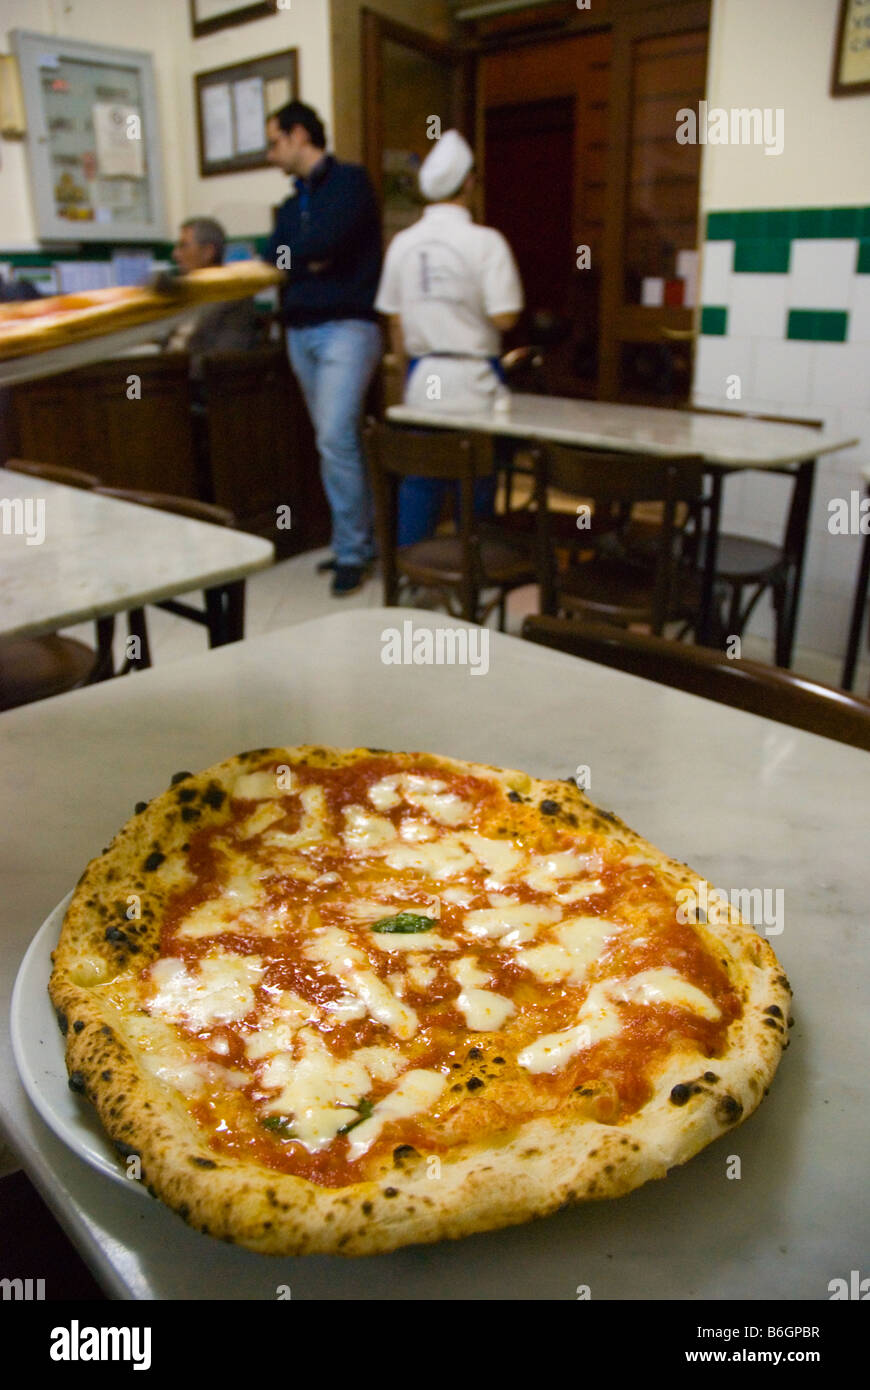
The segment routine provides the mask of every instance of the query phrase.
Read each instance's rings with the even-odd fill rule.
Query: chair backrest
[[[493,453],[490,443],[477,434],[464,434],[450,429],[438,430],[407,429],[383,424],[371,419],[366,422],[364,434],[367,452],[371,464],[378,471],[398,477],[420,477],[460,481],[464,478],[474,479],[490,475],[494,469]]]
[[[691,455],[669,458],[648,455],[580,450],[548,442],[539,446],[539,461],[545,485],[582,496],[590,496],[601,502],[622,501],[639,502],[698,502],[704,496],[704,465],[701,456]]]
[[[701,504],[704,494],[704,465],[701,456],[662,457],[576,450],[549,443],[536,451],[536,498],[538,565],[541,613],[554,614],[558,608],[556,563],[549,522],[548,491],[552,487],[595,499],[596,507],[607,507],[615,503],[661,502],[662,518],[656,541],[655,572],[651,587],[650,618],[653,629],[660,633],[669,611],[676,578],[677,504],[687,502],[699,528],[701,523]]]
[[[122,489],[101,486],[93,490],[99,495],[168,512],[215,525],[226,527],[236,527],[236,519],[233,513],[225,508],[195,499],[153,492]]]
[[[465,435],[449,429],[427,431],[400,429],[368,419],[363,434],[374,498],[386,605],[395,604],[398,591],[398,503],[399,483],[403,478],[416,477],[457,481],[459,486],[459,512],[457,523],[464,580],[464,608],[470,613],[473,609],[473,596],[480,584],[480,546],[473,504],[475,479],[491,475],[495,466],[490,440],[475,434]]]
[[[783,669],[740,658],[730,658],[723,652],[591,623],[532,616],[525,621],[521,635],[528,640],[673,687],[856,747],[870,751],[870,701]]]
[[[793,479],[792,493],[784,532],[783,549],[785,555],[791,559],[799,552],[802,539],[806,533],[810,500],[798,487],[793,465],[764,469],[768,473],[785,474]],[[803,427],[819,431],[824,428],[824,420],[783,416],[764,413],[723,410],[714,408],[690,406],[686,408],[693,414],[712,415]]]
[[[6,460],[3,466],[11,471],[83,490],[91,490],[101,486],[101,479],[96,475],[66,466],[12,458]]]

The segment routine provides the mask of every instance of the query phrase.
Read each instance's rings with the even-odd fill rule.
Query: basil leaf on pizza
[[[768,943],[730,912],[720,924],[696,920],[683,907],[699,878],[592,804],[576,786],[434,755],[311,747],[257,750],[183,777],[136,813],[78,883],[55,951],[50,993],[66,1036],[67,1066],[115,1144],[138,1154],[147,1186],[197,1229],[266,1253],[368,1253],[491,1229],[547,1214],[568,1202],[619,1196],[679,1165],[752,1112],[766,1093],[786,1040],[790,987]],[[137,920],[125,917],[130,894],[142,905]]]
[[[377,933],[387,933],[414,934],[430,930],[436,925],[435,920],[424,915],[402,912],[390,917],[383,918],[372,924],[371,930]]]

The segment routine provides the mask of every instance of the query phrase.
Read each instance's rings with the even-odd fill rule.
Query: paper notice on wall
[[[230,84],[222,83],[206,87],[202,93],[202,122],[204,137],[206,163],[213,163],[231,159],[234,153],[233,132],[233,114]]]
[[[100,180],[96,181],[94,196],[98,208],[111,211],[131,209],[135,205],[137,186],[132,180],[124,178]]]
[[[144,177],[144,144],[141,113],[133,106],[108,103],[95,103],[92,108],[98,174],[103,178],[122,177],[140,179]]]
[[[240,154],[264,150],[266,144],[263,81],[259,76],[235,82],[233,88],[235,115],[236,153]]]

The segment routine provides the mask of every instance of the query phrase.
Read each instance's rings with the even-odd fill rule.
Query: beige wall
[[[214,215],[235,235],[264,233],[271,225],[271,207],[286,196],[287,181],[275,170],[259,170],[205,179],[199,178],[192,74],[288,48],[299,49],[300,96],[319,110],[329,125],[332,121],[332,81],[329,36],[329,0],[294,0],[290,7],[264,19],[226,29],[195,41],[191,35],[188,0],[26,0],[0,0],[0,51],[9,51],[8,32],[15,28],[152,52],[154,57],[167,210],[167,236],[174,236],[178,221],[189,215]],[[0,144],[0,248],[33,247],[35,239],[24,145],[4,140]]]
[[[332,18],[332,64],[334,95],[334,125],[330,133],[332,146],[341,158],[359,162],[363,161],[363,132],[362,109],[363,72],[362,9],[367,8],[408,27],[422,31],[433,37],[444,40],[449,36],[448,0],[370,0],[366,6],[362,0],[331,0]]]
[[[706,211],[867,204],[870,200],[870,159],[866,142],[870,125],[870,94],[832,98],[829,93],[840,0],[713,0],[707,96],[710,106],[780,108],[784,110],[784,147],[781,155],[766,155],[759,146],[705,146],[701,202]]]

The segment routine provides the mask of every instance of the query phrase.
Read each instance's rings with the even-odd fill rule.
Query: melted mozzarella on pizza
[[[683,1030],[691,1045],[710,1050],[727,1020],[711,994],[729,987],[688,929],[675,927],[673,905],[650,865],[593,835],[559,828],[540,843],[525,831],[510,831],[510,806],[499,786],[454,774],[382,770],[389,760],[373,758],[367,778],[359,769],[265,768],[237,778],[226,822],[201,836],[197,887],[180,894],[164,930],[162,955],[142,976],[140,990],[145,1019],[173,1027],[178,1048],[153,1048],[153,1073],[187,1095],[204,1095],[222,1068],[248,1107],[245,1115],[214,1112],[215,1142],[260,1143],[265,1162],[335,1180],[379,1145],[404,1135],[434,1135],[463,1102],[452,1074],[469,1050],[492,1038],[497,1059],[511,1070],[511,1093],[526,1118],[550,1106],[553,1083],[569,1098],[577,1082],[605,1077],[627,1111],[640,1102],[637,1074],[661,1040]]]

